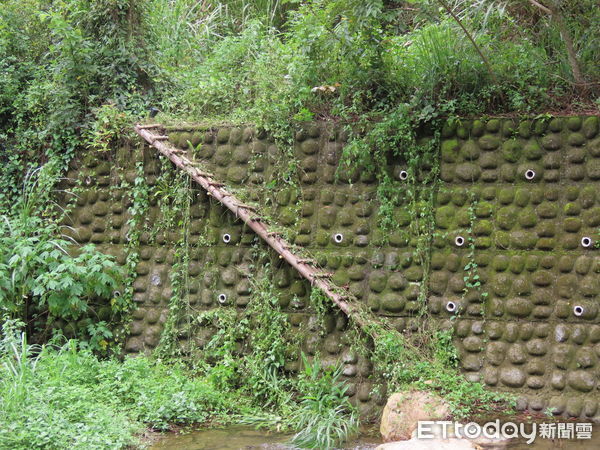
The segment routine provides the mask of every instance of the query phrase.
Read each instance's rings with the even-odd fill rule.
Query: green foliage
[[[234,309],[224,308],[203,313],[197,319],[199,324],[214,324],[216,331],[200,353],[206,363],[204,369],[221,389],[232,389],[239,390],[254,399],[256,404],[269,405],[274,408],[280,408],[290,401],[290,381],[282,374],[286,358],[292,347],[292,342],[285,339],[292,334],[288,330],[290,326],[286,315],[280,311],[278,299],[270,282],[264,278],[254,279],[252,289],[253,293],[251,301],[241,315]]]
[[[41,448],[125,448],[139,443],[137,436],[144,424],[159,429],[168,429],[171,424],[187,424],[203,422],[231,411],[238,404],[204,378],[195,378],[181,366],[169,366],[142,356],[127,358],[122,362],[113,359],[101,361],[87,351],[79,350],[73,341],[62,347],[48,346],[44,347],[28,345],[16,322],[8,321],[4,324],[3,338],[0,342],[0,417],[0,447],[18,449]]]
[[[139,112],[144,91],[147,87],[151,65],[146,62],[145,47],[141,40],[144,29],[142,17],[142,2],[137,0],[118,0],[49,2],[30,0],[25,2],[8,0],[3,2],[0,18],[0,64],[9,64],[10,70],[0,72],[0,114],[4,119],[3,129],[9,133],[9,145],[19,151],[30,150],[38,158],[49,152],[68,158],[82,143],[86,130],[94,120],[93,110],[110,101],[119,108]]]
[[[341,382],[342,366],[327,368],[323,369],[318,359],[314,359],[311,364],[303,354],[304,371],[300,374],[298,382],[298,389],[301,394],[297,416],[297,428],[302,429],[291,439],[294,445],[304,448],[316,448],[327,449],[337,447],[358,431],[358,419],[355,408],[351,405],[346,394],[348,387]]]
[[[105,104],[94,110],[95,118],[88,133],[87,140],[87,147],[94,150],[105,152],[115,148],[121,141],[131,125],[132,119],[127,113],[121,111],[113,104]]]
[[[514,398],[510,395],[487,390],[482,383],[467,381],[458,369],[459,356],[452,340],[452,329],[432,328],[433,323],[424,323],[421,329],[401,335],[386,325],[374,325],[372,331],[377,337],[371,346],[363,343],[358,344],[360,350],[367,353],[373,363],[376,374],[387,387],[389,392],[397,392],[412,388],[436,392],[450,404],[453,418],[460,419],[487,414],[492,411],[507,411],[514,407]]]
[[[252,294],[250,302],[243,311],[227,306],[192,315],[192,310],[185,302],[185,298],[172,299],[169,320],[180,325],[179,331],[192,336],[198,326],[212,330],[201,346],[184,352],[173,347],[173,337],[163,340],[159,351],[162,355],[193,356],[191,364],[221,391],[245,400],[237,422],[286,431],[300,431],[294,440],[295,445],[312,448],[330,448],[346,440],[356,429],[358,421],[355,409],[350,404],[345,394],[346,390],[340,378],[342,371],[338,368],[322,368],[317,356],[310,361],[303,357],[304,370],[299,377],[291,377],[285,366],[288,361],[296,359],[301,335],[291,332],[288,317],[279,308],[280,301],[272,284],[264,274],[252,278]],[[190,316],[194,318],[193,322],[182,325],[182,319]]]
[[[0,214],[0,309],[2,314],[28,322],[32,331],[45,333],[57,323],[69,322],[68,329],[70,334],[91,338],[88,342],[95,350],[105,350],[112,335],[103,319],[95,324],[90,317],[94,308],[104,308],[109,312],[101,314],[108,320],[113,319],[128,310],[128,306],[120,297],[112,295],[121,282],[121,272],[112,258],[97,251],[92,244],[77,248],[71,240],[61,236],[59,227],[47,202],[56,176],[56,164],[49,164],[33,172],[25,182],[22,194],[13,210],[13,214]]]

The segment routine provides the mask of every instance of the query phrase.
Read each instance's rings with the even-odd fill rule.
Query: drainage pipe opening
[[[525,171],[525,178],[528,180],[532,180],[535,178],[536,174],[535,170],[529,169]]]

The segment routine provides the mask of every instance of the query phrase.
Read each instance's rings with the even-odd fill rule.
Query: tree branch
[[[551,20],[555,21],[566,48],[568,60],[571,67],[572,73],[576,84],[581,87],[581,86],[585,85],[585,79],[581,71],[577,57],[577,55],[571,35],[558,6],[551,1],[551,6],[547,7],[535,0],[529,0],[530,3],[543,11],[551,17]]]
[[[444,0],[437,0],[442,6],[451,16],[457,23],[461,28],[467,37],[470,41],[477,52],[486,66],[491,77],[493,81],[497,84],[497,79],[486,56],[483,53],[471,34],[465,27],[460,19],[448,5]]]

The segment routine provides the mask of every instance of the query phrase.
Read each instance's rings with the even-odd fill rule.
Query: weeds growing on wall
[[[388,112],[382,119],[374,123],[363,122],[361,127],[351,128],[351,140],[344,150],[338,170],[338,178],[341,172],[364,171],[374,175],[377,180],[377,196],[379,204],[378,218],[380,227],[388,235],[398,230],[406,221],[399,218],[399,214],[408,215],[409,229],[405,239],[414,250],[414,256],[421,266],[425,277],[428,277],[432,244],[435,237],[434,202],[439,182],[439,163],[438,159],[440,118],[443,112],[424,109],[405,104]],[[420,285],[419,301],[421,306],[420,314],[424,313],[427,294],[428,279],[424,278]],[[423,124],[427,124],[428,128],[423,130]]]

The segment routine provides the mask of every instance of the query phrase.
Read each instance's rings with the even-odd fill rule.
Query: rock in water
[[[423,391],[411,391],[402,393],[395,393],[390,396],[384,409],[380,426],[380,431],[384,440],[388,442],[402,440],[410,439],[412,433],[417,427],[418,422],[424,420],[443,420],[450,415],[450,406],[439,397],[431,393]]]
[[[442,439],[420,440],[416,439],[399,442],[392,442],[378,446],[375,450],[471,450],[479,448],[468,441],[460,439]]]

